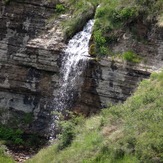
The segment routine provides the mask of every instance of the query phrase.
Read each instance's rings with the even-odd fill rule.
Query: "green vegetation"
[[[6,127],[7,126],[2,126],[1,124],[0,129],[0,139],[3,140],[9,141],[14,144],[22,144],[23,142],[22,137],[21,139],[23,132],[19,129],[14,129],[16,130]]]
[[[5,145],[10,146],[18,146],[20,145],[27,149],[34,148],[32,149],[36,149],[40,147],[41,146],[45,145],[46,141],[46,140],[42,138],[41,139],[39,135],[35,134],[27,134],[22,130],[18,128],[19,129],[12,128],[8,127],[10,126],[0,125],[0,140],[3,140]]]
[[[5,153],[6,148],[4,144],[3,146],[3,142],[0,142],[0,163],[15,163],[15,162],[10,156],[9,158],[9,154],[8,156],[6,152]]]
[[[132,33],[133,37],[138,39],[141,40],[145,39],[146,35],[145,34],[143,35],[139,34],[139,29],[134,26],[137,24],[142,24],[147,26],[148,27],[149,22],[158,22],[159,25],[162,26],[162,19],[163,1],[161,0],[139,0],[141,1],[133,0],[134,1],[128,0],[101,0],[100,5],[96,12],[95,17],[96,20],[94,28],[94,42],[96,46],[96,53],[100,56],[104,54],[107,55],[113,54],[106,50],[107,49],[111,48],[112,43],[118,42],[118,39],[126,32]],[[100,37],[101,39],[106,41],[100,41],[100,45],[99,43],[99,39],[97,39],[97,35],[98,35],[98,37],[100,32]],[[101,50],[101,49],[105,49],[105,50]]]
[[[71,16],[70,19],[63,23],[63,27],[65,40],[67,40],[73,36],[76,32],[80,31],[89,19],[93,18],[96,6],[98,5],[98,0],[86,0],[88,1],[82,0],[78,1],[74,0],[69,0],[66,4],[66,5],[69,10],[68,9],[68,14],[72,15]]]
[[[56,140],[55,144],[47,148],[43,149],[32,159],[26,162],[31,163],[43,163],[47,162],[52,163],[62,163],[60,162],[69,163],[137,163],[150,163],[163,162],[163,93],[162,94],[163,86],[163,72],[152,74],[150,79],[142,81],[140,85],[134,95],[127,100],[124,104],[119,104],[115,106],[112,106],[107,109],[103,109],[100,115],[97,115],[87,119],[79,121],[78,125],[72,125],[72,119],[71,122],[66,122],[65,132],[68,136],[70,130],[70,139],[69,145],[59,150],[58,149],[58,145],[64,140]],[[67,135],[65,138],[63,133],[63,139],[67,141]],[[73,129],[73,138],[71,135]]]
[[[141,60],[139,56],[133,52],[131,51],[127,51],[122,54],[122,55],[124,59],[124,60],[135,63],[139,63]]]
[[[100,54],[101,55],[106,55],[107,54],[106,41],[105,37],[102,35],[102,31],[100,30],[96,30],[98,31],[94,31],[94,40],[96,44],[96,53]]]
[[[65,6],[62,4],[56,4],[55,11],[57,13],[61,13],[65,12]]]
[[[60,13],[64,12],[67,14],[71,15],[69,19],[62,23],[63,28],[65,41],[71,38],[76,32],[80,31],[89,19],[93,18],[95,13],[95,23],[93,32],[92,43],[94,45],[93,50],[93,56],[101,57],[109,55],[115,55],[112,49],[112,45],[122,39],[122,37],[125,33],[129,33],[132,39],[134,39],[138,41],[142,41],[142,43],[147,43],[147,34],[150,29],[148,26],[150,22],[151,24],[156,23],[160,26],[163,26],[162,20],[163,0],[132,0],[134,1],[128,0],[79,0],[81,1],[73,0],[69,0],[62,4],[58,4],[56,7],[56,13]],[[140,28],[141,24],[144,28],[143,30],[138,28],[138,25]],[[97,7],[100,3],[100,5],[97,9]]]

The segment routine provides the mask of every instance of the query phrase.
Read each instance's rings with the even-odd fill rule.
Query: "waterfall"
[[[94,22],[94,20],[89,20],[89,21],[81,32],[77,33],[68,43],[67,47],[66,48],[63,52],[62,62],[61,69],[61,74],[62,78],[60,82],[60,87],[58,95],[54,100],[55,102],[54,111],[62,112],[63,113],[67,110],[71,109],[72,105],[75,101],[80,95],[80,91],[83,81],[82,75],[86,67],[87,63],[89,60],[89,55],[88,50],[89,46],[89,42],[91,35]],[[51,129],[53,133],[55,129],[55,123],[52,123]],[[57,120],[59,118],[54,113],[53,117],[53,121]]]

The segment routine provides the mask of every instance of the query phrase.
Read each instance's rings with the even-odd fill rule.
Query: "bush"
[[[122,20],[127,20],[135,17],[138,16],[137,11],[138,10],[134,7],[124,7],[126,8],[122,8],[118,13],[119,13],[119,18]]]
[[[61,130],[60,134],[58,135],[59,141],[58,146],[58,150],[61,150],[69,146],[75,137],[75,127],[78,123],[79,124],[83,122],[83,116],[79,116],[79,115],[77,116],[75,115],[71,112],[67,111],[66,114],[67,112],[67,118],[68,116],[69,120],[64,120],[64,116],[62,114],[58,113],[56,113],[59,117],[59,121],[56,122],[59,127]]]
[[[138,55],[131,51],[128,51],[123,53],[123,58],[127,61],[135,63],[139,63],[141,61],[139,56]]]
[[[55,12],[57,13],[61,13],[65,12],[65,6],[62,4],[57,4],[55,8]]]
[[[100,55],[104,55],[108,54],[108,50],[106,46],[106,40],[104,36],[103,38],[102,31],[100,30],[95,31],[93,32],[93,36],[95,43],[96,46],[93,48],[95,49],[97,54],[99,54],[100,57]]]
[[[24,143],[22,137],[23,131],[19,129],[12,129],[5,126],[0,126],[0,139],[12,142],[14,144],[19,144],[19,145]]]
[[[106,39],[104,38],[101,30],[97,30],[96,32],[95,30],[93,34],[94,38],[94,39],[98,47],[105,45],[106,41]]]
[[[59,136],[60,141],[58,145],[58,149],[61,150],[69,146],[71,143],[75,135],[75,134],[74,130],[75,126],[71,121],[64,121],[63,123],[62,121],[61,128],[62,126],[61,134]]]

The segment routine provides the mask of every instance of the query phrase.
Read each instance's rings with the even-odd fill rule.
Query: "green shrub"
[[[19,129],[12,129],[5,126],[0,126],[0,139],[12,142],[14,144],[22,144],[24,143],[22,137],[23,131]]]
[[[96,32],[95,30],[93,34],[95,42],[97,45],[98,46],[102,46],[106,43],[106,39],[104,38],[101,30],[97,30]]]
[[[65,6],[62,4],[57,4],[55,8],[55,12],[57,13],[61,13],[65,12]]]
[[[77,116],[72,113],[73,112],[68,111],[66,112],[68,117],[69,117],[69,120],[64,120],[64,116],[60,113],[56,113],[54,114],[58,114],[59,118],[59,119],[60,120],[55,123],[59,126],[60,130],[61,130],[59,136],[58,134],[59,141],[58,146],[58,150],[61,150],[69,146],[75,137],[75,127],[78,123],[78,125],[83,122],[83,116],[79,116],[79,115]]]
[[[28,134],[24,133],[24,131],[20,129],[9,128],[8,126],[1,125],[0,128],[0,140],[6,141],[5,142],[5,144],[8,145],[17,146],[21,145],[26,147],[27,148],[31,148],[36,149],[40,147],[41,146],[45,145],[46,141],[46,140],[40,137],[39,135],[35,134]]]
[[[104,18],[102,17],[108,13],[108,12],[106,8],[99,7],[99,10],[98,8],[95,16],[97,18]]]
[[[61,150],[69,146],[71,143],[75,135],[74,128],[74,124],[71,122],[69,121],[65,122],[67,121],[63,122],[62,121],[61,128],[62,126],[61,134],[59,136],[60,141],[58,145],[58,149]]]
[[[123,55],[124,60],[135,63],[139,63],[141,60],[139,56],[133,52],[131,51],[126,51],[128,52],[124,52]]]
[[[104,55],[108,54],[108,48],[106,46],[106,41],[105,36],[104,38],[101,30],[98,30],[93,32],[93,37],[95,44],[94,50],[95,49],[97,54],[100,56],[100,55]]]
[[[129,19],[131,19],[137,16],[138,16],[137,9],[138,8],[132,7],[125,7],[123,8],[118,12],[119,16],[120,19],[125,21]]]

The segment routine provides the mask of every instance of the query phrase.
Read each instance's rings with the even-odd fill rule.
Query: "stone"
[[[49,126],[51,122],[51,112],[55,106],[54,99],[57,95],[60,87],[60,69],[63,50],[66,46],[64,42],[71,36],[64,36],[61,26],[61,22],[72,17],[71,15],[65,14],[58,16],[58,18],[53,18],[54,12],[54,6],[59,2],[66,2],[55,0],[51,1],[43,0],[40,1],[36,0],[31,1],[27,0],[14,0],[16,1],[11,1],[9,5],[6,5],[0,0],[0,20],[1,24],[0,29],[0,116],[0,122],[3,124],[16,125],[14,126],[22,128],[28,133],[37,133],[48,138],[49,134]],[[121,34],[116,44],[112,44],[110,48],[115,53],[119,53],[120,54],[128,50],[132,49],[141,56],[146,59],[146,62],[142,62],[137,64],[124,61],[122,59],[106,57],[98,61],[91,57],[82,76],[84,80],[79,95],[74,99],[74,103],[71,110],[78,114],[82,113],[86,116],[89,116],[98,112],[109,105],[125,101],[134,91],[141,80],[150,76],[151,72],[161,70],[163,63],[163,35],[162,28],[151,24],[150,32],[144,24],[138,31],[138,34],[143,36],[147,35],[147,44],[134,40],[131,33],[121,31]],[[90,10],[87,14],[82,12],[81,23],[74,33],[81,30],[87,20],[93,17],[95,9],[92,5]],[[15,123],[18,119],[22,121],[25,116],[30,113],[32,116],[32,120],[28,124],[20,123]]]

